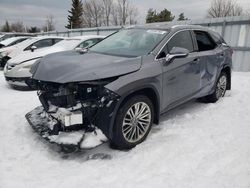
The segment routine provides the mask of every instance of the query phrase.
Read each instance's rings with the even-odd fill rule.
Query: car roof
[[[161,30],[172,31],[176,31],[186,29],[190,29],[190,30],[194,29],[208,31],[206,30],[211,30],[209,29],[208,28],[197,25],[179,25],[171,23],[165,23],[161,22],[163,23],[155,23],[143,25],[134,26],[131,28],[146,29],[150,29]],[[127,27],[130,28],[132,27]]]
[[[47,36],[42,36],[32,37],[35,39],[46,39],[49,38],[47,39],[52,38],[56,38],[63,39],[66,37],[54,36],[49,36],[45,35]]]
[[[76,39],[85,40],[93,38],[105,38],[105,36],[99,35],[83,35],[85,36],[81,36],[69,37],[69,39]]]
[[[1,44],[6,45],[7,45],[13,42],[19,40],[17,39],[28,38],[30,37],[26,36],[21,36],[19,37],[14,37],[8,38],[0,42]]]

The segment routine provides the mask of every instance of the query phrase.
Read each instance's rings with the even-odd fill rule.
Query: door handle
[[[196,58],[192,61],[197,62],[201,59],[197,58]]]
[[[192,63],[192,64],[196,64],[201,60],[199,58],[195,58]]]

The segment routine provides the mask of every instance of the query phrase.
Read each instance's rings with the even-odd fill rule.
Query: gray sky
[[[0,25],[3,25],[6,19],[10,22],[23,21],[24,25],[31,26],[37,26],[41,27],[44,23],[47,15],[52,14],[54,18],[57,30],[65,30],[64,26],[67,25],[67,19],[68,11],[71,6],[71,0],[0,0]],[[185,16],[191,19],[195,19],[204,18],[206,15],[206,11],[210,4],[210,0],[146,0],[131,0],[132,3],[137,7],[138,11],[138,17],[139,23],[144,23],[146,14],[148,9],[151,8],[155,9],[159,11],[165,8],[173,12],[174,15],[177,15],[184,11]],[[249,0],[235,0],[245,9],[250,10],[250,5]]]

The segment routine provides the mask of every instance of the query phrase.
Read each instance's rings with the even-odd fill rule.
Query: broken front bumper
[[[100,129],[95,129],[95,130],[91,132],[86,132],[88,131],[83,129],[76,131],[59,131],[57,136],[54,132],[58,125],[58,121],[55,120],[48,115],[45,111],[43,107],[38,107],[31,111],[32,112],[27,113],[25,117],[31,126],[38,134],[51,143],[56,144],[62,147],[63,150],[69,152],[77,151],[83,149],[90,149],[98,146],[107,141],[107,139]]]

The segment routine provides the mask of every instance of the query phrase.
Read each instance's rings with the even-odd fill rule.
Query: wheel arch
[[[227,90],[231,90],[231,70],[230,66],[225,65],[225,67],[224,65],[221,71],[222,74],[222,72],[226,73],[228,82],[227,83]]]
[[[112,120],[110,124],[109,131],[109,135],[111,139],[113,135],[113,130],[117,113],[120,107],[121,106],[130,98],[137,95],[144,95],[148,97],[151,101],[154,107],[154,119],[153,123],[157,124],[159,123],[160,115],[160,98],[159,94],[156,89],[152,86],[144,86],[146,87],[141,87],[135,90],[133,90],[129,92],[122,96],[120,100],[115,109]]]

